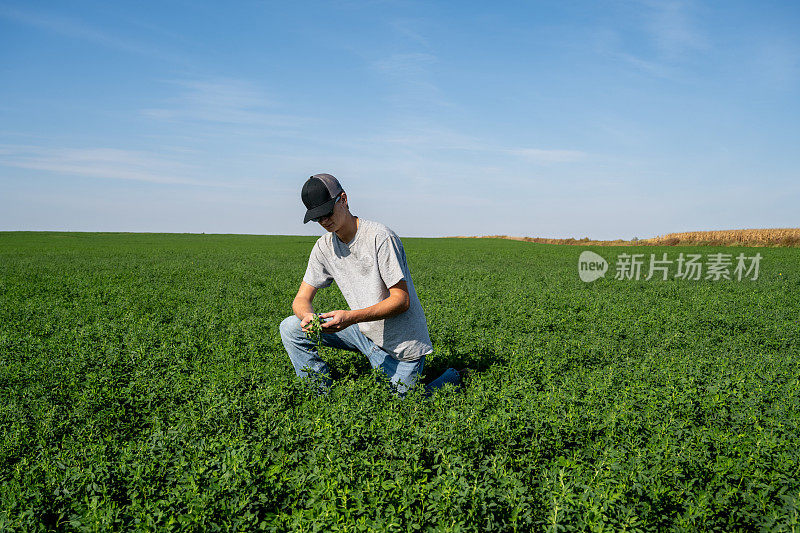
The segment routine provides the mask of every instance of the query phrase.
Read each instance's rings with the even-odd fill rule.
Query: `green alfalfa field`
[[[317,396],[296,379],[279,338],[278,323],[289,314],[314,238],[276,236],[43,233],[0,233],[0,530],[365,531],[761,530],[794,531],[800,524],[800,255],[797,248],[646,247],[642,253],[762,253],[758,280],[614,280],[612,272],[589,284],[578,279],[578,256],[584,248],[489,239],[403,239],[435,349],[426,366],[426,380],[450,366],[474,368],[463,390],[448,388],[424,399],[418,389],[402,400],[392,395],[359,354],[323,349],[338,378],[329,395]],[[317,310],[347,308],[336,288],[318,293]],[[632,248],[590,248],[610,260]]]

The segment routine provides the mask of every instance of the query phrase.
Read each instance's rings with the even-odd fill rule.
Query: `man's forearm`
[[[313,307],[310,301],[304,300],[300,300],[296,299],[293,301],[292,308],[294,313],[298,318],[302,320],[307,314],[314,312]]]
[[[385,319],[398,315],[406,311],[409,306],[407,299],[395,295],[391,295],[377,304],[364,308],[351,311],[354,322],[367,322]]]
[[[352,310],[338,310],[324,313],[320,316],[326,320],[323,324],[323,331],[330,332],[335,332],[360,322],[369,322],[389,318],[405,312],[410,307],[410,298],[404,281],[402,281],[389,289],[390,293],[388,297],[374,305],[365,308]]]

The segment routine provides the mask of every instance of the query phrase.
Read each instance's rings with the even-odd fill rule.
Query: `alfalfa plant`
[[[322,320],[319,314],[314,313],[312,320],[306,325],[306,329],[305,333],[307,338],[311,340],[318,348],[321,342],[322,328]]]

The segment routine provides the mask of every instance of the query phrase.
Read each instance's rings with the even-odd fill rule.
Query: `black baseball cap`
[[[301,196],[303,202],[307,209],[304,219],[304,224],[312,219],[327,215],[331,212],[338,196],[343,192],[343,190],[338,180],[333,176],[329,174],[317,174],[310,177],[303,186]]]

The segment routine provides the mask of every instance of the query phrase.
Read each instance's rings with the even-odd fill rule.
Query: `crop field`
[[[728,230],[700,231],[677,233],[671,233],[651,238],[626,240],[621,239],[611,240],[592,240],[587,237],[581,239],[569,238],[557,238],[523,237],[504,235],[496,235],[484,237],[461,237],[465,238],[499,238],[546,244],[557,244],[583,246],[651,246],[700,245],[723,246],[800,246],[800,228],[773,228],[769,229],[750,229]]]
[[[578,279],[578,256],[584,248],[488,239],[404,239],[411,272],[426,315],[435,351],[425,364],[428,381],[450,366],[474,368],[463,390],[448,387],[424,399],[418,386],[404,399],[396,398],[372,372],[364,355],[324,348],[337,380],[328,395],[316,396],[295,377],[277,330],[289,313],[315,237],[274,236],[30,233],[0,233],[0,530],[525,531],[798,530],[800,516],[800,249],[763,248],[758,280],[614,279],[613,272],[589,284]],[[754,248],[647,247],[646,253],[754,253]],[[314,305],[319,312],[347,307],[337,288],[319,292]],[[630,252],[632,247],[586,247],[606,257]]]

